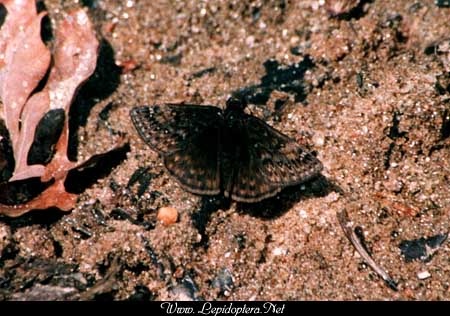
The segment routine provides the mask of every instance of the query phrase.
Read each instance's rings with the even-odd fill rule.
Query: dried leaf
[[[67,211],[74,207],[77,195],[66,192],[64,182],[70,170],[84,167],[85,162],[71,162],[67,155],[69,128],[68,119],[70,107],[80,85],[90,77],[95,70],[99,44],[86,12],[81,9],[70,12],[56,30],[56,39],[53,63],[47,83],[41,91],[31,95],[48,70],[51,55],[40,36],[41,20],[45,13],[37,14],[34,1],[14,0],[0,1],[7,8],[7,17],[0,31],[0,97],[2,101],[5,123],[10,135],[15,161],[15,170],[9,182],[40,177],[42,182],[55,181],[34,199],[21,205],[0,205],[0,214],[11,216],[19,216],[33,209],[45,209],[54,206]],[[63,108],[65,116],[64,126],[55,147],[55,154],[47,165],[28,165],[27,161],[29,152],[33,142],[36,129],[41,119],[50,111]],[[124,142],[120,142],[112,150],[121,146]],[[95,162],[96,157],[105,154],[100,154],[93,157]]]
[[[67,117],[73,100],[74,95],[79,86],[91,76],[95,69],[99,44],[96,38],[91,24],[85,12],[81,10],[78,10],[69,15],[58,29],[56,36],[55,65],[50,74],[48,83],[50,99],[50,108],[55,109],[60,108],[64,109]],[[77,165],[70,161],[67,156],[68,140],[69,135],[68,130],[68,120],[66,120],[64,128],[56,147],[56,152],[54,158],[47,166],[44,174],[42,180],[47,181],[53,177],[58,178],[65,177],[68,171]]]
[[[39,177],[43,175],[45,171],[45,166],[41,165],[28,165],[27,162],[28,153],[33,142],[35,129],[43,115],[45,115],[49,101],[48,93],[42,92],[34,95],[30,98],[23,112],[23,120],[22,127],[18,136],[18,140],[15,145],[13,142],[16,164],[13,176],[9,181],[16,181],[33,177]]]
[[[68,211],[73,208],[76,202],[77,195],[66,192],[63,180],[57,181],[35,198],[32,200],[26,203],[18,205],[8,205],[0,204],[0,213],[12,217],[17,217],[26,213],[31,210],[40,209],[46,209],[52,207],[56,207],[64,211]]]
[[[4,115],[5,123],[10,133],[13,148],[17,148],[19,140],[19,124],[23,109],[31,93],[35,88],[44,76],[50,63],[50,53],[48,49],[42,41],[40,36],[41,20],[45,13],[37,14],[33,1],[17,1],[6,1],[5,6],[8,12],[5,22],[0,33],[0,59],[3,66],[0,70],[0,94],[4,107]],[[17,10],[16,5],[22,5],[22,11]],[[20,24],[12,19],[18,19]],[[24,2],[29,3],[26,6]],[[17,155],[15,160],[18,161]]]

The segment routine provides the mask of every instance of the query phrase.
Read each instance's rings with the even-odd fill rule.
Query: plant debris
[[[371,257],[367,251],[365,246],[361,242],[357,236],[354,230],[351,229],[351,223],[348,217],[347,211],[343,210],[337,214],[338,220],[343,230],[345,235],[350,241],[357,251],[366,262],[385,282],[393,291],[398,291],[397,285],[395,281],[388,275],[386,271],[377,264]]]
[[[435,0],[436,7],[437,6],[443,8],[450,8],[450,0]]]
[[[46,12],[37,13],[34,1],[11,0],[3,2],[8,13],[0,31],[0,97],[2,102],[5,125],[8,130],[14,154],[15,166],[12,177],[0,185],[4,189],[16,181],[38,178],[44,183],[52,181],[50,185],[34,199],[23,204],[13,205],[0,204],[0,213],[9,216],[19,216],[33,209],[46,209],[54,206],[66,212],[74,207],[76,200],[76,195],[66,191],[64,183],[69,172],[87,164],[90,160],[79,162],[70,161],[67,154],[69,138],[69,111],[76,92],[82,83],[86,81],[95,70],[99,44],[92,25],[84,9],[75,10],[67,14],[56,30],[53,57],[41,38],[41,20],[46,16]],[[36,89],[49,70],[49,76],[42,90]],[[50,147],[53,155],[49,160],[48,153]],[[37,155],[40,159],[36,159],[36,153],[41,151],[45,152]]]
[[[404,257],[406,262],[411,262],[417,259],[426,262],[430,261],[433,256],[440,247],[445,241],[448,237],[448,234],[438,234],[428,238],[421,237],[420,239],[410,240],[403,240],[399,246],[401,253]]]

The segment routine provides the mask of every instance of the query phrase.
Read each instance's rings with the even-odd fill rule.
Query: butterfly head
[[[227,100],[226,104],[226,108],[224,114],[227,124],[230,128],[234,128],[235,124],[239,124],[240,119],[241,119],[244,114],[244,110],[247,105],[246,99],[242,98],[236,98],[232,97]]]
[[[227,100],[226,105],[226,112],[243,112],[247,105],[247,102],[245,98],[243,97],[241,98],[231,97]]]

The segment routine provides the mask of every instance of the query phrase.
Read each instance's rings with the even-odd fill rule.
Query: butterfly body
[[[222,193],[236,201],[249,203],[256,202],[275,195],[284,187],[301,183],[319,174],[322,169],[320,161],[287,136],[279,132],[261,120],[244,112],[245,104],[232,100],[224,111],[217,107],[183,104],[170,104],[134,107],[131,111],[131,118],[141,138],[154,150],[160,153],[167,171],[178,181],[183,188],[192,193],[204,195],[216,195]]]

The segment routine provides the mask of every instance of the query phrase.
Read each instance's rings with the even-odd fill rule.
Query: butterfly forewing
[[[235,173],[233,188],[231,194],[232,198],[239,201],[248,202],[256,202],[276,194],[284,187],[299,184],[319,174],[323,167],[319,160],[287,136],[282,134],[258,118],[246,114],[242,121],[241,128],[241,143],[237,154],[240,162]]]
[[[142,139],[153,149],[162,154],[185,147],[191,138],[197,136],[218,123],[222,118],[220,109],[212,106],[200,106],[185,104],[163,104],[165,105],[145,106],[136,107],[131,110],[130,115],[135,126]]]
[[[171,175],[175,177],[185,190],[198,194],[220,194],[219,146],[219,132],[223,121],[222,112],[219,108],[208,106],[200,106],[179,104],[167,104],[148,107],[136,107],[131,112],[132,120],[140,135],[148,145],[162,155],[165,167]]]

